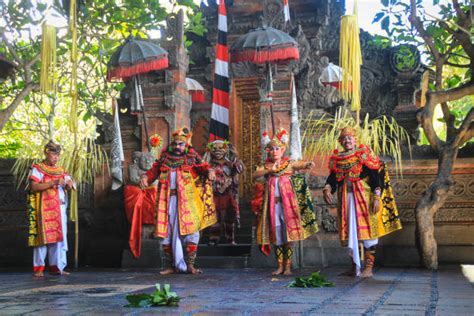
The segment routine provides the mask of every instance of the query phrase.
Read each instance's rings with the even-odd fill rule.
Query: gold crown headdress
[[[177,141],[177,140],[186,142],[186,144],[190,144],[191,142],[192,132],[186,127],[182,127],[184,128],[179,129],[172,133],[172,141]]]
[[[345,127],[340,130],[339,138],[345,137],[346,136],[350,136],[355,137],[356,135],[356,130],[354,128],[350,127]]]
[[[276,146],[281,147],[286,146],[289,140],[289,136],[288,132],[284,129],[283,128],[279,128],[276,133],[273,137],[273,139],[270,139],[269,134],[265,131],[262,135],[262,146],[267,148],[269,147]]]

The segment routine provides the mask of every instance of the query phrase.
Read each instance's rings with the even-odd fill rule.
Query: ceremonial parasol
[[[205,101],[204,90],[203,86],[197,81],[191,78],[186,78],[186,84],[189,94],[190,92],[192,102],[203,102]]]
[[[151,71],[164,69],[168,67],[168,53],[158,45],[149,41],[130,36],[112,55],[108,65],[107,79],[110,81],[119,79],[126,80],[134,76],[146,73]]]
[[[272,101],[273,84],[271,64],[299,59],[298,44],[291,36],[284,32],[264,25],[264,26],[257,28],[238,38],[231,47],[231,62],[249,62],[257,64],[265,64],[267,72],[265,92],[261,101],[267,102],[271,105]],[[271,107],[272,125],[273,131],[275,131],[275,127],[273,113],[273,108]]]
[[[341,88],[341,84],[343,80],[343,69],[340,67],[331,63],[329,63],[327,67],[323,69],[320,78],[321,83],[326,86],[330,86],[334,87],[338,90],[342,89]],[[349,89],[351,89],[351,86],[349,82]]]
[[[164,69],[168,67],[168,52],[159,46],[159,45],[147,40],[137,38],[130,36],[112,55],[108,65],[107,78],[109,81],[116,80],[121,80],[126,81],[133,80],[133,91],[131,94],[131,113],[136,114],[142,111],[145,131],[148,149],[151,151],[145,113],[143,113],[144,105],[140,79],[141,74]]]

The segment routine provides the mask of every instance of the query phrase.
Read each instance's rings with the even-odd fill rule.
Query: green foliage
[[[413,70],[414,66],[417,62],[417,57],[416,53],[412,49],[413,46],[399,46],[395,54],[395,67],[398,71],[403,72],[409,70]]]
[[[164,284],[163,289],[161,289],[161,284],[155,284],[156,290],[151,294],[143,294],[145,293],[138,294],[130,294],[126,295],[126,298],[129,303],[123,307],[145,307],[168,306],[177,306],[181,298],[175,293],[177,292],[172,292],[169,284]]]
[[[380,49],[384,49],[389,48],[392,46],[392,42],[390,38],[384,36],[378,35],[374,35],[371,39],[368,44],[373,47],[379,48]]]
[[[339,147],[338,137],[341,129],[345,127],[351,127],[356,128],[356,121],[349,111],[339,108],[335,116],[325,114],[321,117],[316,117],[312,112],[303,120],[302,125],[304,131],[302,139],[305,148],[304,153],[305,159],[313,160],[317,156],[327,156],[331,154],[333,150]],[[357,133],[357,143],[364,144],[371,148],[373,152],[377,155],[383,154],[392,157],[397,172],[401,172],[402,166],[402,147],[405,143],[410,148],[410,139],[406,130],[399,126],[394,118],[383,116],[370,120],[367,114],[360,127],[356,129]]]
[[[3,158],[13,158],[15,157],[15,153],[21,148],[21,144],[17,142],[7,142],[3,144],[0,144],[0,157]]]
[[[432,0],[433,4],[438,11],[435,17],[425,9],[426,1],[416,1],[417,15],[439,56],[443,56],[443,63],[436,65],[433,54],[418,32],[411,24],[409,18],[411,13],[409,0],[380,0],[383,6],[382,10],[375,15],[373,23],[379,23],[392,42],[402,44],[414,44],[420,51],[422,55],[422,60],[434,73],[438,72],[442,80],[438,82],[429,82],[429,91],[436,91],[445,90],[449,95],[449,90],[468,84],[473,80],[470,66],[472,56],[466,52],[465,48],[453,34],[464,32],[457,23],[461,24],[451,1]],[[472,95],[459,100],[447,102],[449,110],[455,119],[455,128],[459,127],[469,111],[474,105]],[[434,127],[437,135],[442,141],[446,141],[446,121],[439,107],[433,114]],[[469,17],[469,6],[460,2],[460,7]],[[428,144],[426,137],[422,132],[420,144]],[[381,23],[386,16],[390,18],[388,25]],[[410,63],[410,59],[407,54],[406,62]],[[403,68],[403,62],[399,64]]]
[[[55,16],[55,21],[61,24],[58,34],[57,62],[58,92],[43,96],[36,91],[30,92],[17,108],[6,125],[0,132],[0,144],[17,143],[27,147],[20,152],[18,147],[7,147],[10,149],[0,151],[0,157],[8,157],[23,156],[28,153],[31,157],[42,155],[42,149],[34,153],[35,147],[29,143],[44,144],[50,139],[60,139],[61,145],[74,143],[74,136],[68,131],[70,102],[69,91],[71,69],[70,58],[71,39],[66,29],[68,13],[61,1],[49,1],[47,7],[44,1],[22,1],[6,0],[0,7],[0,32],[4,34],[10,45],[0,39],[0,52],[19,66],[14,77],[0,84],[0,114],[26,86],[39,83],[40,62],[34,62],[28,72],[23,67],[40,54],[41,24],[47,20],[47,16]],[[202,13],[196,13],[198,6],[191,1],[168,1],[172,6],[168,6],[161,1],[134,0],[95,0],[91,1],[78,1],[78,95],[79,139],[97,137],[95,130],[97,120],[95,116],[98,111],[111,112],[111,98],[117,96],[124,87],[124,83],[111,83],[106,81],[107,63],[114,50],[131,34],[146,38],[149,32],[159,30],[165,26],[165,19],[172,13],[183,8],[188,16],[185,23],[186,30],[202,36],[206,31],[202,24]],[[193,44],[188,40],[187,46]]]
[[[333,282],[327,281],[326,276],[322,275],[318,272],[313,272],[310,276],[306,277],[296,277],[295,280],[290,283],[287,287],[313,288],[330,287],[334,287],[335,284]]]

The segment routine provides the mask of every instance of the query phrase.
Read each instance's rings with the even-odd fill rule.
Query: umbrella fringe
[[[248,50],[237,52],[232,53],[231,57],[233,62],[244,62],[261,63],[286,60],[295,60],[299,59],[299,52],[297,47],[286,47],[288,48],[283,48],[268,50],[257,51],[252,49],[253,50]]]
[[[189,92],[191,96],[192,100],[192,102],[205,102],[205,96],[203,91],[195,90],[190,90]]]
[[[107,74],[107,80],[120,79],[124,79],[129,78],[136,75],[146,73],[155,70],[160,70],[168,67],[168,57],[160,59],[148,61],[130,66],[121,66],[114,68],[110,69]]]

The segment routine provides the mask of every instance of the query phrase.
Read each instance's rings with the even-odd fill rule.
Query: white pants
[[[33,264],[35,272],[38,271],[43,271],[44,269],[46,257],[48,255],[48,265],[54,270],[56,266],[58,270],[62,272],[67,265],[67,252],[68,248],[67,239],[67,222],[66,205],[61,205],[61,216],[63,237],[63,241],[35,247],[33,249]]]
[[[168,232],[168,236],[162,240],[162,245],[169,245],[171,244],[174,263],[175,268],[182,272],[187,271],[187,265],[184,259],[184,255],[183,246],[186,246],[187,243],[192,243],[198,245],[200,236],[198,232],[184,236],[180,235],[179,227],[179,223],[177,203],[177,196],[170,196],[168,211],[169,217]]]
[[[284,220],[284,216],[283,207],[282,203],[275,203],[275,227],[276,241],[276,245],[279,246],[286,244],[287,242],[286,225]]]
[[[348,248],[350,249],[350,253],[353,259],[353,261],[356,266],[356,275],[358,276],[360,273],[361,265],[360,261],[359,244],[357,230],[357,220],[355,202],[355,198],[352,192],[348,192],[348,217],[349,231]],[[364,240],[363,242],[364,248],[369,248],[378,244],[378,239],[373,239],[371,240]]]

